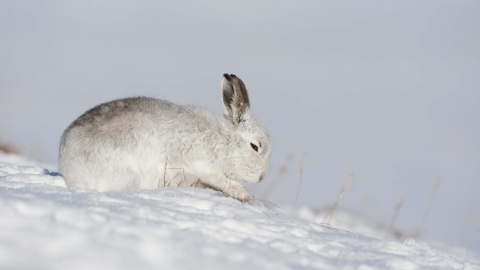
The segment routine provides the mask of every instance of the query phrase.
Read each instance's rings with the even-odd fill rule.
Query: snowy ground
[[[459,262],[452,257],[431,248],[426,244],[409,240],[402,244],[397,241],[385,241],[288,216],[267,208],[262,204],[243,204],[216,191],[191,188],[169,188],[152,191],[109,192],[103,193],[87,190],[68,190],[61,176],[42,167],[13,165],[0,162],[0,269],[140,269],[144,268],[169,269],[410,269],[480,269],[479,265]],[[7,160],[3,154],[0,160]]]

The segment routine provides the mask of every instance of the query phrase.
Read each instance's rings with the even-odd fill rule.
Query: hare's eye
[[[258,147],[254,144],[250,143],[251,147],[257,152],[258,152]]]

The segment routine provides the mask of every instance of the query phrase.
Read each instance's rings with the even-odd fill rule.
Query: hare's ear
[[[245,85],[241,79],[232,74],[231,75],[225,74],[223,76],[222,82],[223,102],[226,115],[229,120],[235,125],[243,121],[245,114],[249,111],[250,105],[247,89],[246,89]]]

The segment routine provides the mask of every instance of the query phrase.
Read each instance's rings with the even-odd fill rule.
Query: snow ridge
[[[216,191],[192,188],[170,188],[121,192],[101,192],[77,189],[67,189],[61,175],[42,168],[18,166],[0,162],[0,268],[58,269],[62,268],[75,269],[146,269],[150,268],[175,269],[395,269],[479,269],[475,265],[458,261],[421,243],[409,240],[405,244],[384,241],[282,215],[266,208],[263,204],[243,204]]]

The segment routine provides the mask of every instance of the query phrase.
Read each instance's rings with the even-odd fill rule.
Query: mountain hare
[[[167,186],[192,186],[204,188],[209,187],[241,201],[248,201],[249,197],[247,189],[237,181],[256,183],[263,179],[267,169],[271,147],[270,139],[266,131],[251,115],[249,98],[244,82],[234,75],[224,74],[222,80],[223,101],[226,117],[221,117],[201,108],[190,106],[181,106],[159,99],[140,97],[121,99],[101,104],[91,109],[79,117],[66,129],[61,137],[59,159],[59,171],[63,176],[68,187],[92,189],[99,191],[117,191],[137,189],[155,189]]]

